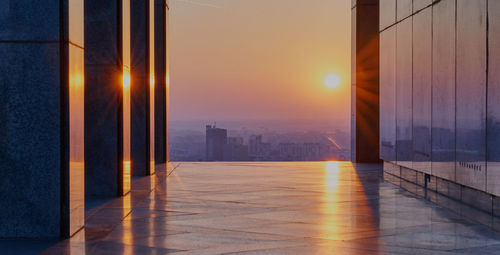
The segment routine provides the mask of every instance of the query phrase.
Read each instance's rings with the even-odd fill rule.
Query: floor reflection
[[[500,247],[500,236],[490,228],[466,217],[466,211],[472,218],[480,215],[464,209],[458,214],[400,188],[384,180],[380,165],[354,164],[347,162],[267,162],[263,163],[182,163],[173,172],[164,165],[157,167],[157,175],[133,180],[131,192],[125,197],[108,202],[87,215],[85,232],[80,232],[74,238],[50,245],[44,254],[233,254],[447,254],[451,253],[486,254],[495,254]],[[435,202],[450,203],[433,197]],[[10,247],[20,247],[18,243],[10,243]]]

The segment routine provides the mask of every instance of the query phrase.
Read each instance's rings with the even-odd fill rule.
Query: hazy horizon
[[[298,120],[323,120],[327,122],[335,122],[348,127],[350,116],[350,1],[337,1],[315,0],[304,1],[294,0],[173,0],[171,18],[171,104],[170,117],[172,121],[194,121],[199,120],[216,121],[222,125],[223,121],[257,120],[291,121]],[[341,77],[341,85],[334,89],[327,88],[322,81],[331,72]]]

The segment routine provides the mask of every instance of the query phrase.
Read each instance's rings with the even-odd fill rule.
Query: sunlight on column
[[[131,158],[130,151],[131,146],[130,142],[131,130],[131,106],[130,77],[130,72],[128,67],[124,65],[123,68],[123,85],[122,120],[122,139],[123,145],[122,150],[123,156],[123,163],[122,184],[123,182],[122,195],[126,194],[130,191],[131,175]]]
[[[149,113],[150,121],[150,128],[149,126],[150,134],[150,174],[153,174],[155,171],[155,86],[154,88],[155,79],[154,75],[150,75],[150,86],[149,99],[150,103],[149,105],[150,109]]]
[[[122,84],[123,82],[123,87],[124,89],[129,88],[130,88],[131,82],[131,77],[129,72],[126,68],[125,66],[124,68],[123,79]]]
[[[150,75],[150,87],[153,88],[154,88],[155,84],[155,79],[154,75]]]
[[[123,142],[122,150],[123,156],[122,184],[123,182],[122,191],[122,195],[126,194],[130,191],[131,183],[131,105],[131,72],[130,67],[131,63],[130,28],[130,0],[122,0],[122,77],[123,92],[122,109],[122,144]]]
[[[131,162],[130,160],[127,160],[123,161],[123,194],[127,194],[130,191],[131,187]]]
[[[69,215],[70,225],[69,234],[73,234],[84,226],[85,188],[84,135],[84,57],[83,50],[72,46],[68,48],[69,70],[68,76],[69,84],[68,98],[69,108],[69,188]]]

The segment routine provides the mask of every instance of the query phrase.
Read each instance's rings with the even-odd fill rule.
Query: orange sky
[[[350,0],[171,0],[171,30],[170,34],[171,68],[171,120],[205,119],[210,120],[255,119],[306,119],[321,118],[348,121],[350,113]],[[342,85],[334,90],[327,89],[322,82],[328,73],[338,73],[342,79]]]

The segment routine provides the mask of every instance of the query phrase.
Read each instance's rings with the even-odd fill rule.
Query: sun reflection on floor
[[[335,238],[339,234],[339,230],[338,225],[334,223],[334,216],[329,216],[332,215],[338,214],[338,208],[335,203],[339,200],[338,196],[339,182],[339,176],[342,174],[339,166],[339,162],[329,161],[331,162],[325,162],[324,186],[324,190],[323,194],[322,201],[324,205],[322,213],[325,214],[321,230],[323,236],[330,238]]]

